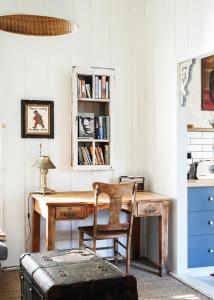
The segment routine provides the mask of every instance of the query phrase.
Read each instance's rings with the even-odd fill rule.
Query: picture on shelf
[[[94,138],[95,136],[94,119],[94,113],[82,113],[78,115],[78,138]]]

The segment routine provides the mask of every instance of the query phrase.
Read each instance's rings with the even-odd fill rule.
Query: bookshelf
[[[72,70],[72,105],[71,134],[72,138],[71,157],[73,170],[112,170],[112,136],[111,132],[112,118],[112,107],[114,78],[114,70],[112,69],[88,67],[90,68],[77,67],[75,66]]]

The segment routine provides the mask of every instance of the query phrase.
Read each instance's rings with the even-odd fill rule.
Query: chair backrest
[[[128,230],[132,227],[134,210],[135,208],[135,199],[137,187],[137,183],[134,182],[128,183],[112,184],[97,182],[93,183],[93,187],[95,194],[95,199],[96,201],[94,213],[94,234],[96,234],[97,230],[109,231],[120,230]],[[108,224],[103,225],[97,224],[97,218],[99,201],[99,197],[101,193],[106,193],[109,197],[109,219]],[[120,223],[120,215],[122,207],[122,198],[126,196],[130,197],[130,205],[128,217],[128,221],[125,223]]]

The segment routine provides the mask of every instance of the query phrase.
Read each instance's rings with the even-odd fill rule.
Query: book
[[[81,80],[81,93],[82,91],[81,95],[82,93],[82,98],[86,98],[86,93],[85,80]]]
[[[97,98],[98,100],[99,96],[99,77],[97,76],[95,76],[95,98]]]
[[[85,150],[88,162],[89,165],[92,165],[92,160],[90,156],[89,151],[87,147],[85,147]]]
[[[104,165],[105,164],[104,160],[103,151],[101,146],[98,146],[98,150],[100,157],[101,164]]]
[[[110,137],[110,116],[105,116],[105,123],[106,135],[106,139],[108,139],[109,141]]]
[[[78,118],[78,138],[94,138],[95,136],[94,118],[94,113],[79,113]]]
[[[109,81],[106,81],[106,99],[107,99],[111,98],[109,96]]]
[[[98,86],[99,84],[98,89],[98,98],[101,99],[102,98],[101,95],[102,86],[101,85],[101,79],[98,80]]]
[[[83,157],[81,149],[81,147],[78,147],[78,165],[83,165],[84,163]]]
[[[82,147],[81,148],[83,159],[84,165],[88,165],[88,159],[86,154],[85,149],[86,148]]]
[[[95,147],[95,154],[98,164],[97,162],[98,165],[102,164],[101,161],[100,154],[98,148],[99,147]]]
[[[95,138],[98,139],[103,139],[103,116],[95,116]]]
[[[91,98],[91,93],[90,90],[91,92],[90,84],[86,84],[86,93],[88,98]]]
[[[109,145],[104,145],[104,159],[105,165],[109,165],[110,163],[110,156]]]
[[[106,76],[104,75],[102,75],[101,80],[101,98],[105,99],[106,97]]]

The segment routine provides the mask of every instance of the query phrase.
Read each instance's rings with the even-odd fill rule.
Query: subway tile
[[[214,132],[203,132],[202,135],[203,138],[213,138],[214,140]]]
[[[198,159],[193,159],[193,163],[196,162],[198,162],[202,159],[196,158]]]
[[[191,144],[199,145],[197,144],[210,145],[211,144],[212,146],[213,142],[213,139],[203,139],[191,138]]]
[[[202,151],[213,151],[214,149],[213,148],[213,144],[211,145],[202,145]]]
[[[213,152],[192,152],[192,157],[193,159],[197,158],[205,160],[206,159],[212,159],[213,157]]]
[[[187,132],[187,138],[202,138],[202,132]]]
[[[200,144],[201,145],[197,144],[199,145],[187,145],[187,150],[188,152],[197,151],[202,151],[202,145]],[[210,151],[209,149],[208,151]]]

